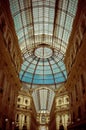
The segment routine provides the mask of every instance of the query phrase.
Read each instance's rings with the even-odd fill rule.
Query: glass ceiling
[[[65,81],[66,81],[67,77],[66,69],[64,63],[64,58],[72,28],[74,18],[76,13],[78,0],[9,0],[10,2],[10,6],[15,26],[15,28],[18,38],[20,48],[22,53],[23,61],[23,62],[20,73],[20,80],[26,83],[27,83],[31,84],[31,88],[33,88],[34,84],[39,85],[56,85]],[[43,90],[34,91],[33,96],[34,97],[38,94],[40,98],[36,99],[34,98],[34,100],[39,100],[41,101],[37,101],[38,105],[39,106],[35,108],[38,110],[47,109],[49,110],[49,106],[43,105],[44,100],[47,100],[47,93],[49,96],[50,91],[48,90],[41,89]],[[43,92],[45,96],[43,100],[43,98],[40,96],[43,95]],[[48,102],[52,98],[48,96]]]
[[[52,106],[52,105],[54,98],[55,94],[54,90],[57,89],[62,88],[63,85],[64,87],[64,83],[58,84],[55,85],[57,86],[53,85],[40,85],[36,84],[32,85],[32,88],[34,89],[31,89],[31,85],[27,83],[24,83],[23,81],[21,90],[23,90],[27,92],[31,92],[32,94],[33,99],[37,114],[38,113],[50,113]],[[31,91],[33,90],[33,92]]]
[[[33,92],[33,94],[32,94],[36,109],[37,112],[48,113],[50,112],[52,105],[55,94],[52,90],[45,88],[40,88],[42,89],[38,89]],[[39,98],[38,99],[38,97],[39,97]]]
[[[20,79],[25,82],[27,82],[33,84],[54,84],[58,83],[63,82],[65,81],[67,77],[66,76],[66,72],[64,64],[62,60],[63,60],[64,55],[60,53],[55,49],[46,48],[45,45],[43,45],[35,50],[35,54],[33,54],[34,52],[29,56],[29,55],[25,53],[24,58],[25,59],[23,64],[22,67],[20,74]],[[43,58],[40,57],[44,56],[43,57]],[[47,57],[49,58],[46,58]]]
[[[35,84],[55,84],[60,83],[65,81],[67,77],[65,66],[63,62],[65,53],[67,47],[68,41],[71,31],[74,18],[76,11],[77,5],[77,0],[30,0],[10,0],[10,6],[15,25],[16,32],[18,37],[20,48],[22,53],[23,61],[22,67],[20,73],[20,80],[28,83]]]

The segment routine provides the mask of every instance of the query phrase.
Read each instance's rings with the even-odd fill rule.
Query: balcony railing
[[[30,110],[30,106],[22,105],[17,105],[17,110]]]
[[[69,110],[69,104],[64,104],[66,105],[62,105],[56,106],[56,111],[58,111]]]

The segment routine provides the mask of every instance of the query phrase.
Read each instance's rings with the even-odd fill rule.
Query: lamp
[[[12,125],[14,125],[14,122],[12,122]]]
[[[5,122],[8,122],[8,118],[7,119],[6,117]]]

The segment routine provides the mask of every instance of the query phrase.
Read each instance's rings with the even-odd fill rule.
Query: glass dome
[[[43,59],[51,57],[53,54],[53,53],[52,49],[49,48],[45,46],[44,47],[42,46],[36,49],[35,50],[35,54],[38,58],[42,58]]]
[[[67,77],[65,66],[63,62],[64,55],[58,52],[55,48],[51,48],[46,45],[40,45],[40,48],[39,46],[28,55],[28,51],[26,56],[26,52],[23,58],[25,59],[21,69],[20,75],[20,79],[25,82],[33,84],[55,84],[60,83],[65,81]]]

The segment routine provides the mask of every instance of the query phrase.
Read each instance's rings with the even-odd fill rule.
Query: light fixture
[[[80,121],[80,118],[77,118],[77,121]]]
[[[8,118],[7,119],[6,117],[5,122],[8,122]]]
[[[12,125],[14,125],[14,122],[12,122]]]

